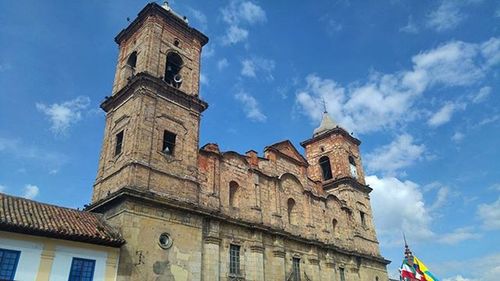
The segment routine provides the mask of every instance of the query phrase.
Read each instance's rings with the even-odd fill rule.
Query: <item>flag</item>
[[[414,256],[413,258],[414,264],[415,269],[420,272],[424,275],[426,281],[439,281],[428,269],[418,258]]]
[[[403,280],[409,279],[410,280],[414,280],[415,278],[415,269],[409,264],[407,259],[404,259],[400,269],[400,279]]]

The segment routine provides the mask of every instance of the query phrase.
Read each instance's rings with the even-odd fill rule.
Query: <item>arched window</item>
[[[173,86],[177,88],[179,88],[181,84],[183,79],[180,73],[181,67],[182,69],[183,63],[182,59],[176,52],[172,52],[167,55],[165,72],[164,79],[166,82]]]
[[[332,222],[332,234],[335,235],[337,226],[338,223],[336,219],[333,219]]]
[[[332,179],[332,172],[329,158],[326,156],[324,156],[319,159],[319,164],[322,170],[323,179],[326,180]]]
[[[357,178],[358,176],[357,172],[356,163],[353,157],[351,156],[348,157],[350,167],[351,175],[352,177]]]
[[[295,207],[296,204],[294,199],[290,198],[289,198],[287,202],[287,209],[289,224],[295,225],[296,223],[297,225],[297,216],[296,212]]]
[[[127,65],[133,68],[137,67],[136,66],[137,60],[137,52],[135,51],[133,52],[129,55],[129,56],[127,60]]]
[[[232,207],[237,207],[238,203],[238,199],[237,196],[239,185],[235,181],[231,181],[229,185],[229,205]]]

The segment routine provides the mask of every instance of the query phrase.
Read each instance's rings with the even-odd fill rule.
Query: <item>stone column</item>
[[[322,274],[324,278],[321,280],[328,281],[335,281],[339,279],[337,277],[336,279],[335,262],[334,260],[329,253],[326,256],[325,265],[326,266],[322,268]]]
[[[268,277],[269,280],[285,280],[286,276],[286,264],[285,260],[286,254],[283,243],[283,240],[280,238],[275,238],[273,245],[273,258],[272,256],[273,274],[275,276]]]
[[[203,281],[220,281],[220,244],[221,240],[219,237],[219,221],[207,220],[204,221],[205,230],[203,242],[202,263],[201,275]]]
[[[259,281],[264,280],[264,248],[262,244],[263,243],[255,242],[250,247],[248,262],[250,264],[246,268],[246,280],[253,281]]]

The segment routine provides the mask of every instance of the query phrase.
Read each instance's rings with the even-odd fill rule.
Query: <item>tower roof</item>
[[[330,117],[327,111],[326,110],[323,114],[322,120],[320,126],[313,131],[313,136],[315,137],[325,132],[335,128],[337,126],[333,120]]]

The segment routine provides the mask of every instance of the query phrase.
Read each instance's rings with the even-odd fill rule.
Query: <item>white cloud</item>
[[[248,37],[249,32],[245,29],[241,28],[237,26],[230,26],[227,30],[225,35],[222,38],[222,44],[225,45],[235,44],[239,42],[245,41]]]
[[[410,15],[408,19],[408,22],[406,26],[400,28],[400,31],[403,32],[415,34],[418,33],[419,30],[413,19],[414,18]]]
[[[25,185],[22,197],[29,199],[34,199],[39,193],[39,188],[35,185],[34,185],[29,184]]]
[[[220,59],[217,63],[217,67],[219,71],[224,69],[225,68],[229,66],[229,63],[227,59],[225,58]]]
[[[489,96],[491,94],[492,88],[488,86],[485,86],[480,89],[477,94],[471,97],[472,102],[478,104],[476,103],[481,103],[485,101]]]
[[[473,228],[469,227],[462,227],[464,228],[459,228],[454,230],[453,232],[442,235],[439,236],[438,241],[439,242],[445,244],[454,245],[464,241],[473,239],[477,239],[481,238],[481,235],[473,231]]]
[[[457,132],[459,131],[455,132],[453,136],[450,138],[455,142],[460,142],[464,139],[465,135],[461,132]]]
[[[209,83],[209,79],[206,74],[202,73],[200,75],[200,83],[204,85],[208,85]]]
[[[41,112],[45,114],[49,119],[51,123],[51,130],[57,135],[62,135],[66,134],[70,126],[74,124],[79,121],[82,117],[83,110],[84,110],[89,106],[90,102],[89,97],[84,96],[80,96],[72,100],[60,103],[56,103],[48,105],[41,103],[36,103],[36,108]]]
[[[8,188],[4,185],[0,185],[0,192],[6,192],[4,191]]]
[[[322,17],[321,16],[320,21],[323,22],[327,33],[330,35],[332,35],[336,33],[341,31],[343,29],[343,25],[341,24],[329,15],[326,15]]]
[[[477,213],[479,217],[482,221],[483,223],[483,227],[490,230],[499,229],[500,229],[500,196],[496,201],[489,204],[480,204],[478,207]]]
[[[235,97],[243,106],[243,110],[245,111],[247,118],[248,118],[253,121],[261,122],[265,122],[267,118],[261,111],[260,107],[256,99],[252,96],[242,91],[239,92],[239,93],[235,95]]]
[[[432,184],[432,188],[440,188],[436,197],[434,204],[430,205],[425,202],[421,186],[414,182],[409,180],[403,181],[394,177],[379,177],[375,175],[366,176],[366,181],[373,189],[371,196],[371,200],[374,216],[374,220],[381,243],[385,246],[400,246],[402,241],[401,233],[404,232],[411,241],[420,242],[433,242],[443,244],[456,244],[468,240],[481,238],[479,234],[475,232],[473,228],[469,227],[462,227],[455,229],[450,232],[437,233],[432,230],[432,218],[436,216],[433,209],[442,206],[449,196],[449,189],[439,184]]]
[[[241,62],[242,64],[241,75],[248,77],[256,78],[258,76],[266,78],[268,80],[274,80],[272,73],[275,67],[275,61],[258,57],[255,57],[250,59],[245,59]]]
[[[453,114],[455,112],[459,110],[464,110],[465,108],[465,104],[450,103],[446,103],[443,107],[433,114],[429,120],[427,122],[428,125],[432,127],[438,127],[450,121]]]
[[[204,13],[199,10],[192,8],[188,8],[188,9],[190,13],[200,26],[200,29],[204,31],[206,31],[208,28],[208,22],[207,17]]]
[[[65,155],[57,152],[51,151],[46,150],[34,145],[27,143],[17,139],[5,138],[0,136],[0,154],[2,158],[11,157],[10,160],[20,160],[28,162],[31,164],[36,163],[40,164],[42,167],[50,169],[59,169],[62,165],[68,161],[68,157]]]
[[[454,28],[460,24],[466,17],[461,11],[460,6],[460,1],[447,0],[443,0],[437,9],[429,14],[427,18],[427,26],[439,32],[449,30]]]
[[[449,260],[434,267],[436,272],[432,272],[443,276],[447,276],[453,271],[456,275],[453,277],[448,277],[448,279],[443,279],[443,281],[447,280],[454,281],[498,281],[498,276],[500,276],[500,254],[495,252],[492,254],[474,258],[457,260]]]
[[[500,41],[500,39],[495,38],[483,43],[476,44],[457,41],[449,42],[434,49],[423,52],[412,57],[413,66],[411,70],[397,72],[390,74],[372,73],[364,83],[358,81],[347,86],[340,85],[336,81],[313,74],[307,75],[305,87],[298,90],[296,97],[297,104],[302,113],[308,116],[315,122],[320,122],[322,108],[322,100],[327,101],[327,109],[337,122],[350,130],[361,133],[366,133],[394,127],[415,119],[419,114],[420,109],[414,106],[424,92],[436,85],[448,87],[467,86],[475,83],[483,79],[490,67],[500,61],[492,50],[496,50],[496,41]],[[445,118],[440,120],[438,115],[431,124],[440,124]],[[456,104],[454,109],[461,109],[463,104]],[[446,117],[445,112],[441,116]]]
[[[209,44],[204,47],[202,53],[202,58],[208,58],[212,57],[215,53],[215,49],[212,44],[209,43]]]
[[[456,276],[444,279],[442,280],[445,281],[477,281],[477,279],[472,279],[466,278],[461,275],[456,275]]]
[[[371,202],[373,207],[374,219],[378,233],[384,244],[389,244],[398,243],[401,239],[401,232],[406,233],[409,239],[413,241],[425,240],[434,236],[434,233],[430,230],[431,216],[426,208],[423,195],[418,184],[409,180],[403,181],[393,177],[384,177],[380,178],[374,175],[366,176],[366,181],[373,189],[371,196]]]
[[[243,23],[251,24],[262,23],[266,22],[267,19],[265,11],[259,6],[249,1],[231,1],[228,6],[221,10],[222,16],[223,21],[231,25],[235,25]]]
[[[260,23],[263,23],[267,21],[266,13],[261,7],[254,3],[249,1],[242,1],[234,0],[229,3],[229,5],[221,9],[222,20],[228,25],[225,35],[222,38],[222,44],[227,45],[234,44],[245,41],[248,38],[249,32],[247,28],[243,28],[240,26],[244,25],[248,26]]]
[[[482,44],[481,44],[480,48],[482,54],[486,60],[487,64],[487,66],[491,66],[500,63],[500,38],[498,38],[492,37],[487,41]]]
[[[376,149],[373,152],[366,155],[368,170],[374,172],[380,171],[386,174],[392,175],[401,169],[411,165],[423,157],[423,155],[426,149],[424,145],[415,144],[412,136],[408,134],[403,134],[398,137],[389,144],[383,146]]]

